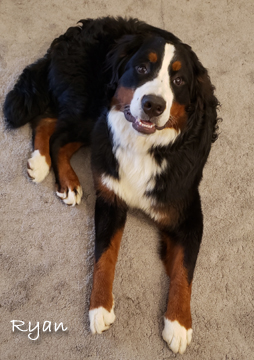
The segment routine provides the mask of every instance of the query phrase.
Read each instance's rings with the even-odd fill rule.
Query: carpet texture
[[[110,330],[100,335],[90,335],[88,319],[88,311],[92,280],[94,236],[93,216],[95,199],[90,168],[90,149],[82,149],[73,158],[72,163],[79,176],[84,192],[83,200],[80,206],[73,208],[63,205],[54,194],[54,178],[52,172],[40,185],[34,185],[26,176],[26,162],[31,152],[31,131],[28,125],[16,131],[5,132],[1,113],[0,130],[0,246],[0,359],[91,359],[149,359],[215,359],[253,360],[254,347],[253,232],[254,189],[253,179],[254,137],[253,113],[254,73],[253,67],[254,47],[253,24],[254,0],[184,0],[176,1],[90,0],[43,0],[1,0],[0,5],[0,97],[1,103],[24,67],[44,54],[52,40],[82,18],[110,15],[134,16],[174,33],[185,42],[191,45],[210,74],[211,78],[217,89],[216,94],[222,105],[220,115],[224,119],[220,126],[220,137],[213,146],[200,188],[204,215],[204,235],[194,277],[192,303],[194,339],[184,355],[173,355],[161,337],[169,283],[157,252],[158,235],[150,221],[140,212],[130,210],[121,246],[114,285],[116,321]],[[12,331],[11,320],[23,320],[27,329],[30,321],[33,328],[39,321],[40,331],[38,341],[28,339],[28,332]],[[44,320],[64,324],[68,331],[42,332]]]

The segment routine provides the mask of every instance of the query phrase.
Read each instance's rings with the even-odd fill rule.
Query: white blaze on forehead
[[[170,110],[173,100],[173,94],[170,85],[169,66],[174,56],[175,48],[172,44],[165,44],[163,60],[162,61],[161,67],[156,77],[152,80],[144,84],[135,90],[130,106],[130,111],[133,116],[137,118],[141,118],[142,111],[141,102],[144,95],[156,95],[162,97],[166,102],[166,108],[162,115],[158,117],[158,121],[157,126],[163,126],[168,121],[170,114]]]

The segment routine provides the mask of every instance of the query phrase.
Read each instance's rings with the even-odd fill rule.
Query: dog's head
[[[112,71],[112,83],[116,84],[116,90],[112,102],[115,109],[123,112],[127,121],[131,122],[133,127],[137,132],[148,135],[167,128],[174,128],[179,133],[184,133],[194,126],[205,127],[204,122],[210,122],[207,125],[210,130],[210,143],[216,139],[217,121],[217,115],[216,110],[218,102],[214,95],[214,88],[211,84],[207,71],[202,65],[195,54],[188,45],[182,43],[178,40],[174,43],[170,43],[162,37],[154,35],[127,35],[120,39],[113,50],[109,54],[108,58]]]

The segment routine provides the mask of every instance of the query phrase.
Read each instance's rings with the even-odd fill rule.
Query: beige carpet
[[[4,133],[2,114],[0,122],[0,244],[0,359],[64,359],[129,359],[162,359],[181,358],[191,360],[215,359],[250,360],[254,358],[253,226],[254,204],[253,161],[254,129],[253,114],[254,72],[253,68],[254,48],[253,22],[254,0],[182,0],[178,1],[88,0],[25,0],[1,0],[0,5],[0,103],[23,68],[44,54],[52,40],[81,18],[108,15],[121,15],[134,16],[173,32],[185,42],[191,45],[209,71],[222,105],[220,114],[224,120],[220,127],[221,135],[213,147],[208,163],[205,168],[201,191],[205,224],[204,236],[194,278],[192,304],[194,337],[184,356],[173,354],[161,338],[168,286],[168,281],[157,253],[157,233],[147,218],[139,212],[129,213],[117,267],[114,286],[116,321],[110,330],[102,335],[92,336],[89,331],[88,318],[88,305],[91,288],[93,261],[93,217],[95,200],[89,163],[89,150],[81,150],[73,159],[73,165],[79,175],[84,191],[83,203],[75,208],[66,207],[54,196],[54,179],[52,174],[41,184],[35,185],[26,177],[26,161],[31,151],[31,132],[28,125],[10,133]],[[29,321],[35,326],[38,320],[41,331],[44,321],[63,322],[68,331],[46,333],[40,332],[38,340],[33,341],[28,338],[28,332],[12,331],[11,320],[23,320],[27,329]]]

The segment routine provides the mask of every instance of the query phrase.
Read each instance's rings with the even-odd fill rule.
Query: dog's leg
[[[114,301],[112,292],[115,269],[119,249],[126,218],[127,209],[124,203],[122,202],[114,195],[111,199],[96,195],[97,197],[95,211],[95,256],[93,282],[93,287],[91,295],[89,316],[90,322],[90,328],[93,334],[100,333],[108,329],[115,319],[114,308]]]
[[[68,129],[57,129],[50,139],[50,152],[52,161],[52,165],[54,170],[56,182],[56,187],[57,189],[56,194],[65,204],[73,206],[80,203],[82,196],[82,189],[78,178],[72,167],[71,168],[70,160],[73,155],[83,144],[74,136],[72,136],[71,129],[68,132]]]
[[[198,254],[202,236],[203,225],[201,208],[198,206],[192,208],[192,212],[189,217],[177,230],[173,231],[161,230],[162,244],[162,259],[164,263],[166,271],[170,279],[170,286],[168,300],[167,310],[164,317],[165,325],[162,335],[164,340],[167,342],[171,350],[176,353],[184,353],[192,338],[192,322],[190,305],[193,274]]]
[[[83,145],[79,142],[74,142],[65,145],[59,149],[57,162],[58,182],[57,187],[58,185],[58,191],[56,192],[57,196],[61,198],[65,204],[73,206],[77,204],[80,204],[82,196],[82,188],[80,184],[79,180],[70,163],[71,156]]]
[[[43,118],[34,126],[33,133],[33,150],[32,157],[28,160],[27,165],[27,172],[29,177],[36,183],[43,181],[48,174],[51,166],[51,160],[49,148],[49,144],[51,136],[55,130],[56,123],[57,119],[53,118]]]

